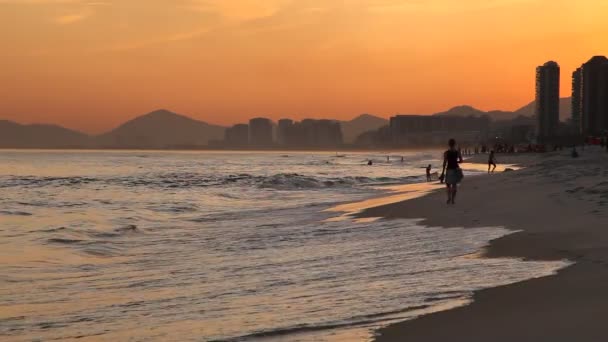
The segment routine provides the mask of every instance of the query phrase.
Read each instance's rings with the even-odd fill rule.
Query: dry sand
[[[512,257],[543,260],[569,259],[576,264],[560,271],[557,275],[475,292],[473,303],[467,306],[420,317],[414,320],[391,325],[378,331],[377,342],[394,341],[608,341],[608,153],[597,148],[589,148],[577,159],[570,158],[570,150],[537,155],[497,156],[500,163],[520,163],[527,168],[517,171],[497,173],[490,176],[464,178],[454,206],[445,205],[445,191],[436,191],[419,198],[367,209],[357,215],[358,217],[423,218],[422,225],[446,227],[476,227],[499,226],[522,231],[492,241],[484,253],[485,257]],[[486,157],[481,155],[479,161],[484,161]]]

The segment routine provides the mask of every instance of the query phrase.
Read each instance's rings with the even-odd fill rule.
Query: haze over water
[[[272,340],[298,341],[369,340],[370,330],[392,320],[407,319],[427,310],[463,303],[472,290],[509,283],[553,272],[564,263],[525,262],[509,259],[480,259],[473,255],[490,240],[506,233],[502,228],[469,229],[424,227],[414,220],[381,220],[359,224],[353,220],[327,221],[339,213],[323,211],[343,202],[356,201],[383,194],[382,185],[421,182],[426,163],[439,167],[438,152],[405,152],[405,164],[396,155],[390,164],[382,154],[351,153],[340,158],[330,153],[268,153],[150,152],[0,151],[0,335],[11,340],[46,340],[81,337],[99,340]],[[376,161],[373,167],[365,166],[368,157]],[[437,211],[444,210],[443,203],[437,203]]]

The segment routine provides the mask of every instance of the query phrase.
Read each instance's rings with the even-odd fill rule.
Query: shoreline
[[[366,209],[352,216],[359,219],[375,217],[421,219],[422,225],[447,228],[456,227],[475,228],[491,226],[505,227],[516,232],[489,242],[481,256],[489,258],[507,257],[541,261],[568,260],[574,263],[560,270],[554,275],[473,292],[472,301],[469,305],[418,317],[413,320],[392,324],[376,331],[375,342],[464,340],[469,341],[535,341],[540,340],[563,341],[596,341],[605,339],[602,314],[608,313],[608,298],[603,285],[608,283],[608,232],[602,229],[608,222],[608,184],[605,180],[608,173],[608,154],[598,149],[588,149],[577,159],[572,159],[567,151],[535,155],[500,155],[498,161],[524,165],[524,170],[498,173],[487,177],[467,177],[460,188],[456,206],[445,206],[444,191],[433,191],[421,197]]]

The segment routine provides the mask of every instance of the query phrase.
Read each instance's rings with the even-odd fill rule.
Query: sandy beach
[[[525,167],[521,170],[496,173],[490,176],[464,178],[454,207],[445,205],[445,191],[437,190],[422,197],[367,209],[359,213],[357,217],[412,218],[423,218],[422,224],[434,227],[464,227],[474,229],[478,227],[497,226],[517,231],[513,234],[491,241],[484,253],[484,257],[510,257],[531,260],[571,260],[573,265],[559,271],[557,275],[475,292],[470,305],[421,317],[417,319],[391,325],[378,331],[376,342],[405,341],[604,341],[608,333],[604,323],[608,311],[608,153],[598,148],[587,148],[578,159],[571,158],[569,149],[545,154],[497,156],[499,163],[514,163]],[[483,163],[487,157],[482,155],[471,159]]]

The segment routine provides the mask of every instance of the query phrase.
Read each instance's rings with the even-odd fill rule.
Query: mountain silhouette
[[[120,148],[153,148],[192,147],[207,145],[210,140],[215,140],[223,138],[225,128],[220,126],[213,125],[162,109],[135,118],[125,123],[109,132],[96,137],[96,145],[107,148],[117,147]]]
[[[207,145],[212,140],[222,140],[224,136],[224,127],[197,120],[162,109],[135,118],[104,134],[97,136],[92,136],[56,125],[44,124],[36,124],[26,125],[7,120],[0,120],[0,148],[137,148],[152,149],[202,147]],[[532,122],[526,119],[534,117],[535,101],[515,111],[483,111],[467,105],[454,107],[444,112],[436,113],[432,115],[461,116],[477,116],[486,115],[497,122],[511,120],[518,118],[523,122]],[[387,119],[368,114],[362,114],[349,121],[341,121],[343,135],[345,143],[352,143],[363,133],[376,131],[390,123]],[[560,119],[565,122],[571,115],[571,98],[560,98]]]
[[[341,125],[344,141],[346,143],[350,143],[354,142],[357,137],[361,134],[368,131],[374,131],[383,126],[388,125],[388,120],[373,115],[367,114],[363,114],[349,121],[342,121]]]
[[[433,115],[438,116],[459,116],[463,117],[472,116],[476,116],[476,117],[485,115],[496,121],[511,120],[515,118],[520,115],[513,112],[496,110],[490,111],[483,111],[471,106],[463,105],[461,106],[454,107],[446,111],[433,114]]]
[[[512,120],[518,118],[519,116],[530,117],[535,116],[535,101],[532,102],[523,107],[513,112],[496,110],[490,111],[483,111],[470,106],[459,106],[451,108],[447,111],[433,114],[433,115],[462,116],[477,116],[488,115],[492,120],[497,121]],[[571,98],[560,98],[560,121],[566,121],[571,115]]]
[[[71,148],[88,147],[91,143],[90,137],[86,134],[82,133],[55,125],[39,124],[24,125],[6,120],[0,120],[0,147],[5,148]]]
[[[565,98],[560,98],[560,120],[565,121],[571,117],[572,106],[571,97]],[[532,100],[532,102],[525,106],[515,111],[518,115],[527,116],[534,116],[535,112],[535,108],[536,102]]]
[[[450,109],[444,112],[439,112],[432,115],[441,116],[470,116],[472,115],[477,116],[484,115],[487,113],[471,106],[465,105],[460,105],[462,106],[457,106]]]

